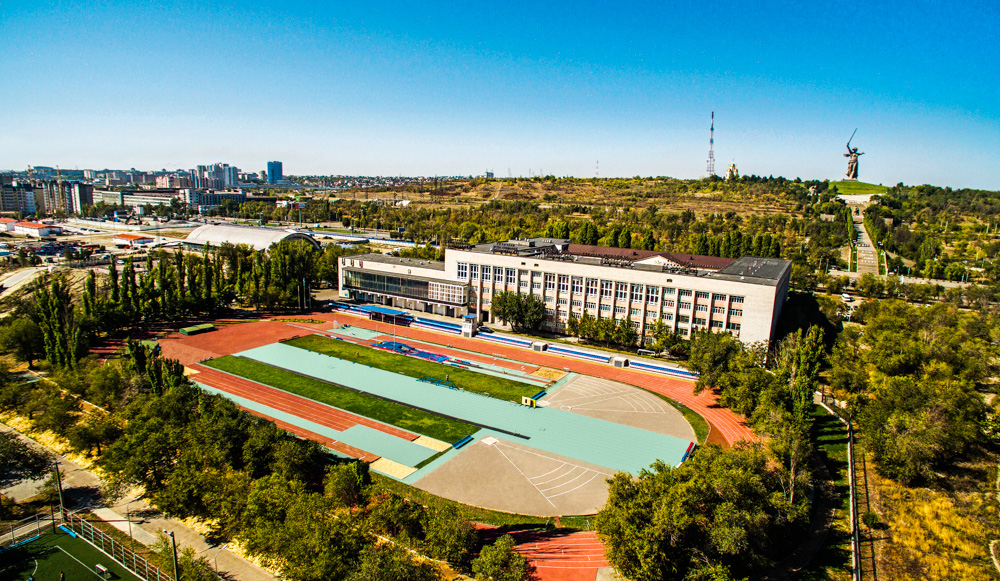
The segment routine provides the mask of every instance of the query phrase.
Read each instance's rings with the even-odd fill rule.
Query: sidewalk
[[[152,545],[165,530],[174,532],[179,551],[184,547],[192,547],[198,557],[203,557],[224,576],[243,581],[278,581],[274,576],[232,552],[224,545],[211,544],[201,534],[177,521],[167,518],[144,500],[128,496],[112,507],[103,506],[100,495],[101,481],[98,476],[73,462],[52,453],[57,457],[63,480],[64,497],[78,503],[73,507],[89,510],[128,535],[130,526],[125,513],[131,517],[131,530],[133,538],[145,545]],[[22,500],[37,493],[43,481],[39,480],[18,484],[15,497]],[[17,433],[34,447],[45,448],[40,444],[1,423],[0,430]]]

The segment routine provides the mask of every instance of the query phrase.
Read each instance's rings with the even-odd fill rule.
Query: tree
[[[20,481],[30,479],[36,479],[42,476],[51,464],[51,459],[48,453],[31,446],[14,432],[0,431],[0,488],[6,488]]]
[[[620,248],[631,248],[632,242],[632,234],[631,229],[627,227],[622,230],[618,236],[617,241],[617,246]]]
[[[425,561],[419,562],[406,550],[394,544],[383,543],[375,546],[370,546],[362,550],[349,576],[346,581],[437,581],[443,578],[433,565]]]
[[[691,340],[691,352],[689,362],[691,369],[699,373],[699,378],[696,385],[698,391],[708,388],[716,388],[719,380],[730,368],[730,363],[733,358],[741,349],[741,343],[729,333],[703,330],[694,334]]]
[[[336,465],[328,469],[324,482],[324,490],[326,495],[332,498],[341,506],[348,507],[362,505],[366,500],[366,489],[370,482],[370,476],[368,472],[368,464],[361,462],[352,462]]]
[[[770,565],[781,545],[780,540],[808,518],[808,507],[801,490],[794,503],[783,493],[782,480],[763,445],[743,442],[726,451],[712,444],[702,448],[676,469],[659,461],[636,477],[620,472],[610,480],[608,501],[596,518],[597,529],[605,542],[607,558],[624,576],[635,581],[658,581],[663,579],[712,578],[709,572],[732,571],[738,577],[758,571]]]
[[[27,318],[19,318],[10,322],[0,333],[0,348],[13,354],[16,359],[27,362],[29,368],[33,367],[34,360],[44,354],[45,345],[41,329],[35,322]]]
[[[515,542],[511,535],[504,534],[491,545],[484,547],[479,556],[472,563],[472,570],[477,580],[486,581],[528,581],[536,579],[533,566],[520,554],[514,550]]]
[[[466,563],[470,553],[476,542],[477,537],[475,529],[470,523],[459,514],[457,509],[450,504],[440,509],[429,512],[424,527],[425,535],[423,546],[429,555],[435,558],[462,564]]]

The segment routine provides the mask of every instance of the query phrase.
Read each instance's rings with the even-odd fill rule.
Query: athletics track
[[[460,358],[516,368],[523,368],[516,361],[606,378],[637,386],[675,399],[701,415],[713,427],[708,441],[727,446],[744,439],[755,440],[755,436],[743,420],[730,410],[719,407],[715,395],[707,391],[697,396],[692,394],[693,382],[644,372],[619,368],[431,331],[396,326],[392,333],[379,336],[380,341],[404,338],[422,343],[436,351]],[[230,354],[311,332],[326,334],[332,321],[385,332],[386,326],[348,313],[313,313],[307,317],[327,321],[321,325],[272,321],[226,325],[213,332],[186,337],[174,334],[161,342],[164,356],[177,359],[189,367],[201,360]],[[600,568],[607,567],[601,542],[592,531],[567,534],[515,534],[519,544],[517,550],[526,556],[536,567],[541,581],[594,581]],[[291,426],[281,425],[286,429],[304,437],[310,437],[330,446],[329,439]],[[356,457],[364,456],[361,450],[338,449],[343,453]],[[296,396],[282,392],[287,404]],[[199,365],[196,370],[206,373],[212,371]],[[202,375],[199,380],[211,379],[208,375]],[[266,387],[247,382],[257,388]],[[468,351],[482,354],[477,357]]]

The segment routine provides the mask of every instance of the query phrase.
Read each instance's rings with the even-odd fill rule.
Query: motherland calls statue
[[[858,180],[858,157],[865,154],[862,152],[858,152],[858,148],[851,148],[850,143],[857,130],[857,128],[847,143],[847,147],[848,153],[843,156],[849,158],[848,166],[846,174],[848,180]]]

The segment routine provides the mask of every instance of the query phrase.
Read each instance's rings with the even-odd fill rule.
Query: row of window
[[[601,298],[655,304],[659,302],[662,294],[666,306],[673,307],[673,301],[665,297],[677,295],[683,298],[711,299],[713,303],[727,301],[727,295],[702,291],[626,283],[565,275],[498,267],[494,268],[489,265],[479,265],[459,262],[457,266],[457,278],[462,281],[474,281],[493,282],[497,284],[516,285],[522,289],[542,290],[551,291],[557,290],[561,293],[584,294],[584,286],[588,296],[597,296],[599,291]],[[742,296],[728,296],[729,304],[742,304],[746,298]],[[690,305],[690,301],[683,301],[680,306]]]

